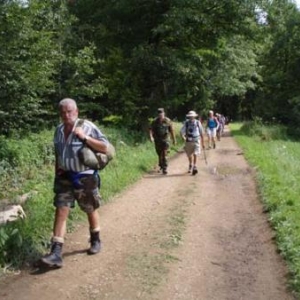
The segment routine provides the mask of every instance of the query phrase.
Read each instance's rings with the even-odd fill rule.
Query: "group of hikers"
[[[181,136],[185,142],[184,149],[187,155],[189,163],[188,168],[188,172],[195,176],[198,172],[197,165],[197,158],[201,153],[201,148],[205,151],[203,120],[198,119],[198,114],[194,111],[189,111],[186,117],[186,119],[180,131]],[[160,169],[159,171],[166,175],[168,166],[167,156],[170,145],[170,135],[174,145],[176,145],[176,138],[172,121],[166,116],[163,108],[158,108],[158,116],[153,121],[149,129],[150,140],[155,143],[155,149],[158,156],[158,164]],[[216,149],[216,138],[219,142],[220,140],[225,128],[226,119],[223,115],[219,114],[214,115],[214,112],[210,109],[207,120],[205,122],[206,131],[208,139],[208,149]]]
[[[112,147],[107,138],[95,124],[87,120],[78,119],[79,112],[76,101],[70,98],[65,98],[59,102],[58,107],[62,123],[57,126],[54,136],[55,162],[54,195],[53,203],[55,207],[55,213],[50,253],[43,256],[39,261],[40,266],[61,268],[63,264],[62,255],[67,219],[71,208],[75,207],[75,200],[81,209],[86,213],[89,224],[90,246],[87,250],[87,254],[91,255],[96,254],[101,250],[100,228],[98,210],[101,199],[99,192],[101,181],[98,171],[101,167],[92,167],[98,165],[91,161],[89,154],[85,157],[86,150],[90,149],[95,159],[95,153],[108,156]],[[204,150],[204,132],[202,124],[197,118],[196,112],[191,111],[186,115],[187,119],[181,130],[181,135],[185,142],[185,149],[189,162],[188,173],[197,174],[197,158],[201,151],[201,146]],[[163,174],[167,174],[167,155],[170,144],[169,135],[175,145],[176,139],[174,129],[171,120],[165,116],[164,109],[159,108],[157,117],[152,123],[150,129],[150,138],[154,143],[159,159],[159,166]],[[208,148],[216,148],[216,138],[218,132],[222,133],[224,126],[223,118],[210,111],[207,122]]]

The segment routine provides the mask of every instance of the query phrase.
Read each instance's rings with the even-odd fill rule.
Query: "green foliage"
[[[300,84],[299,78],[300,54],[299,48],[300,44],[300,34],[299,30],[300,18],[300,12],[292,1],[283,0],[269,2],[266,8],[268,14],[267,21],[263,28],[264,39],[263,50],[258,61],[261,67],[261,73],[263,80],[260,85],[260,89],[256,96],[255,103],[256,114],[267,120],[274,118],[288,124],[297,125],[300,118],[299,102]]]
[[[46,165],[53,164],[54,160],[53,147],[52,143],[53,137],[53,133],[49,131],[44,131],[39,134],[33,134],[22,139],[16,137],[9,139],[4,137],[0,137],[0,162],[1,160],[0,169],[0,181],[1,185],[7,187],[1,189],[0,196],[5,197],[11,192],[26,184],[26,179],[34,178],[36,170],[42,168]],[[19,175],[23,173],[23,177]]]
[[[246,157],[256,169],[259,186],[262,200],[265,207],[265,211],[269,213],[269,219],[276,232],[276,239],[279,250],[288,263],[292,278],[290,281],[292,286],[295,291],[300,292],[300,221],[299,216],[300,202],[299,198],[300,188],[299,183],[300,177],[299,173],[300,163],[300,146],[298,142],[287,139],[285,128],[279,129],[278,126],[263,126],[260,130],[258,124],[252,124],[253,128],[249,124],[242,127],[242,124],[231,124],[232,132],[244,151]],[[257,133],[265,132],[271,138],[262,142],[257,142]],[[272,135],[276,132],[275,136]]]

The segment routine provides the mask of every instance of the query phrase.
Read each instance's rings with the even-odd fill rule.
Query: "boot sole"
[[[40,262],[42,266],[46,266],[50,268],[62,268],[63,264],[62,263],[58,264],[55,264],[51,263],[43,258],[42,259],[41,257]]]

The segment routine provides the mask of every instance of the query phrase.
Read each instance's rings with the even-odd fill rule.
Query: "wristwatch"
[[[89,141],[90,137],[89,136],[85,136],[83,140],[83,143],[86,143],[88,139]]]

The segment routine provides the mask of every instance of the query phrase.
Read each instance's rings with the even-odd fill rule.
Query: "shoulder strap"
[[[84,119],[78,119],[77,124],[76,122],[76,127],[82,127],[84,123]]]
[[[189,121],[187,121],[189,120],[185,121],[185,131],[187,132],[185,132],[187,137],[188,133],[188,125]]]

